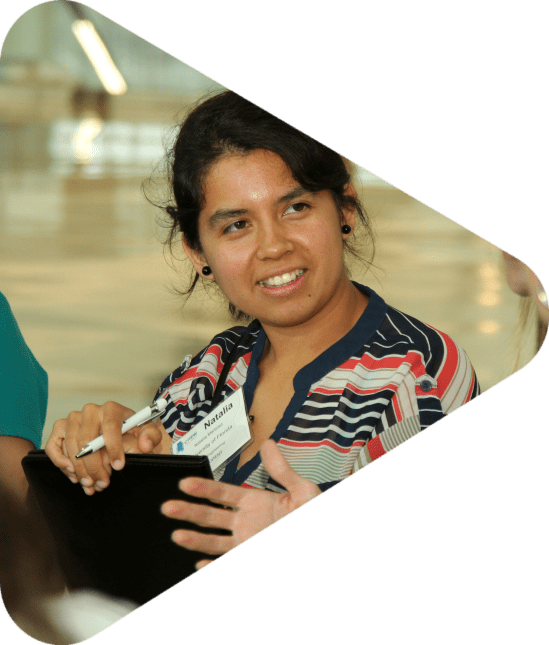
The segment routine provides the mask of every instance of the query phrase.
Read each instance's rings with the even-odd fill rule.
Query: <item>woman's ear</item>
[[[353,231],[355,226],[356,220],[356,210],[354,206],[350,205],[343,207],[342,219],[341,224],[348,224]],[[347,197],[351,197],[353,200],[357,200],[357,193],[353,185],[350,182],[345,188],[344,193]]]
[[[201,250],[191,247],[188,243],[184,235],[182,235],[182,245],[185,253],[193,265],[198,274],[205,279],[209,280],[213,280],[215,278],[212,274],[205,276],[202,272],[203,268],[208,264]]]

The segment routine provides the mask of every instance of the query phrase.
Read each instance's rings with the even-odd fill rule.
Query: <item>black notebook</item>
[[[203,503],[207,502],[189,497],[178,489],[179,479],[191,476],[213,478],[208,459],[204,456],[155,455],[126,454],[126,465],[122,471],[113,471],[109,488],[90,496],[86,495],[79,484],[73,484],[50,460],[43,450],[30,451],[22,462],[30,486],[29,501],[48,527],[55,542],[57,557],[69,589],[88,588],[101,591],[115,597],[128,599],[142,605],[194,572],[196,561],[210,556],[178,547],[170,538],[172,531],[178,528],[191,528],[205,532],[228,533],[201,528],[166,517],[159,512],[161,504],[170,499],[182,499]]]

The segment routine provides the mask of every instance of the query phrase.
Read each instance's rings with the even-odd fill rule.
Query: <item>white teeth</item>
[[[304,274],[305,270],[297,270],[290,273],[287,273],[269,278],[266,280],[259,282],[260,285],[265,286],[280,286],[291,283]]]

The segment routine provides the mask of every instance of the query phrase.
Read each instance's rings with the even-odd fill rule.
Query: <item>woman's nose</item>
[[[294,246],[292,241],[288,238],[286,229],[281,223],[270,223],[261,227],[258,233],[257,258],[261,260],[270,259],[277,259],[289,252],[293,250]]]

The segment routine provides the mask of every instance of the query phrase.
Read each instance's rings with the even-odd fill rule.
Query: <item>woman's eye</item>
[[[286,211],[286,213],[298,213],[302,212],[309,207],[308,206],[308,205],[304,203],[297,203],[290,205]]]
[[[239,220],[241,221],[234,222],[225,229],[224,232],[227,233],[236,231],[244,229],[247,224],[247,222],[243,220]]]

